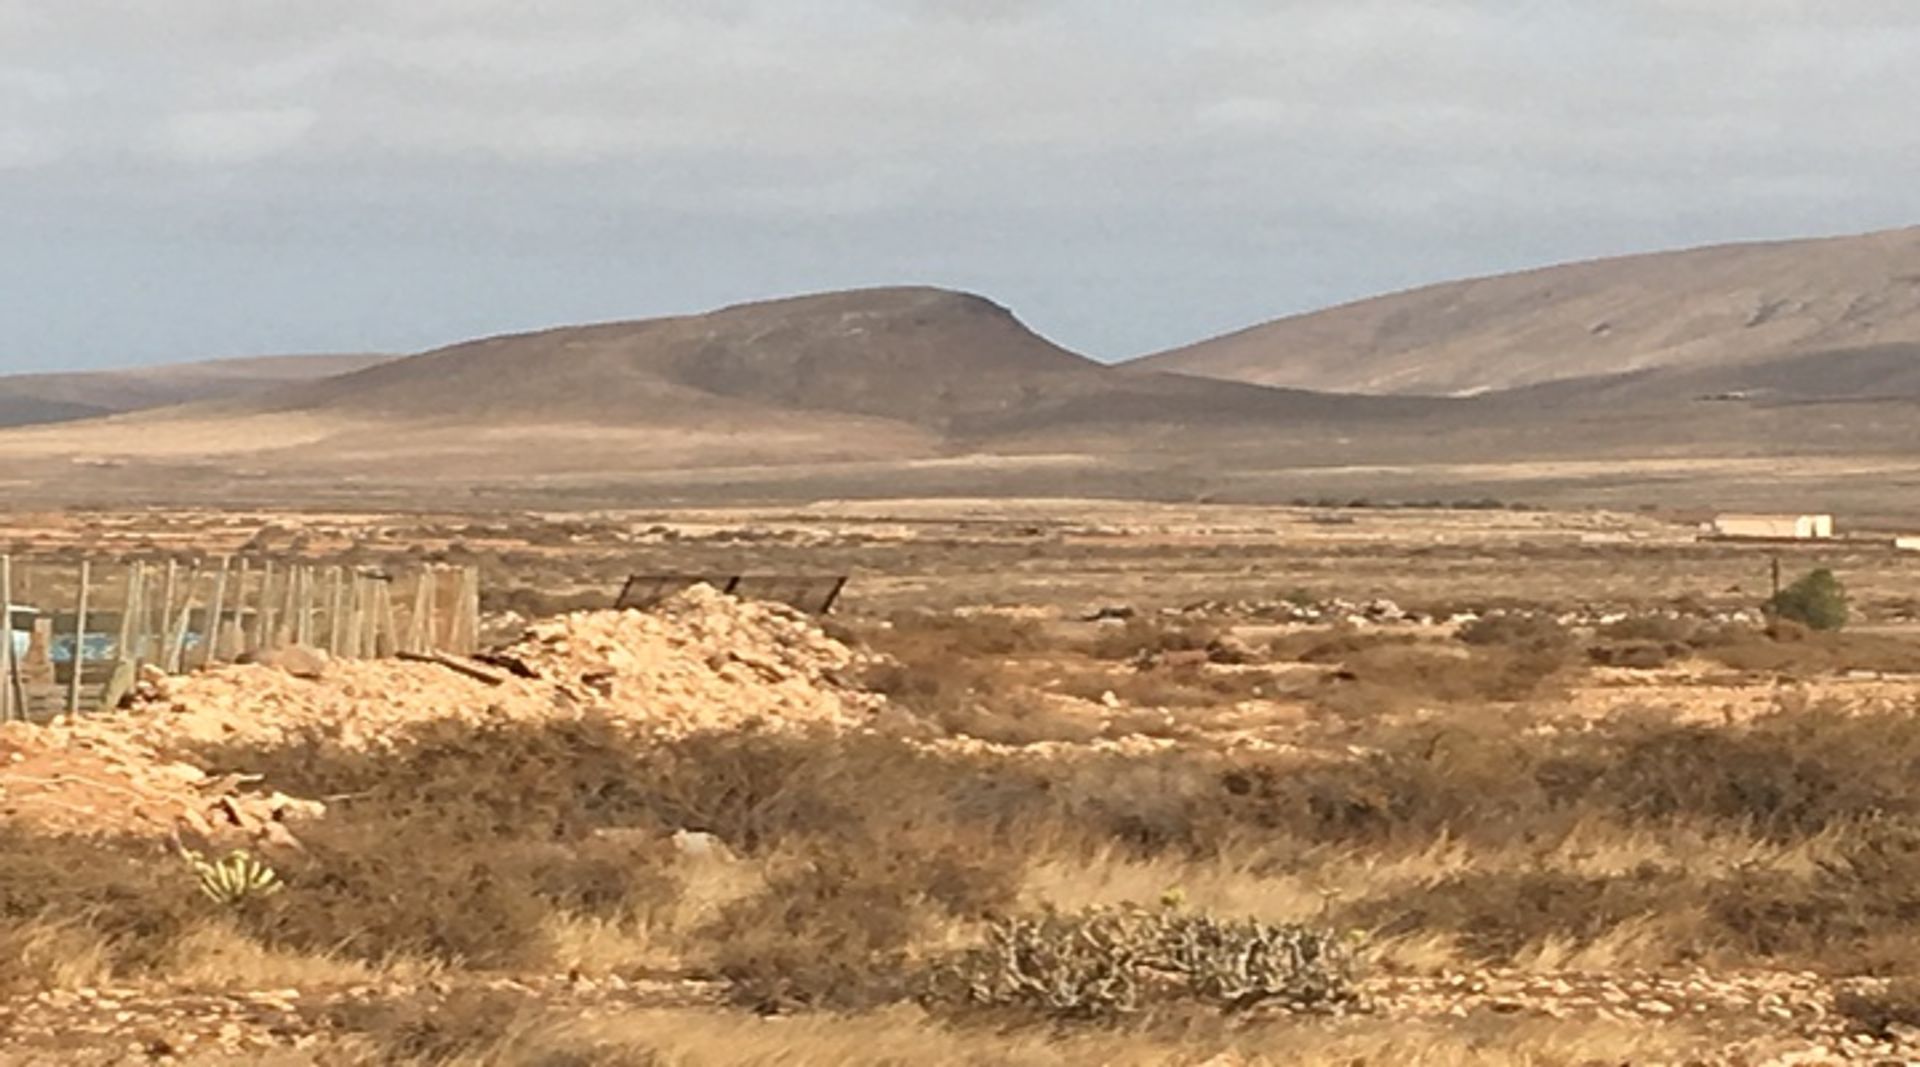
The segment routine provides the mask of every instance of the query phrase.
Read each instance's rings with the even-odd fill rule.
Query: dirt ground
[[[508,673],[492,683],[432,665],[333,665],[314,678],[251,665],[151,683],[128,710],[91,721],[0,730],[0,830],[19,865],[1,886],[0,1064],[1148,1063],[1877,1064],[1920,1062],[1920,896],[1920,820],[1907,785],[1920,754],[1920,557],[1862,542],[1760,547],[1698,541],[1698,517],[1632,513],[896,501],[641,513],[440,515],[76,511],[0,516],[20,598],[58,603],[71,561],[240,556],[330,562],[439,561],[480,565],[490,632],[519,651],[474,665]],[[1116,1021],[963,1017],[881,980],[974,943],[997,916],[1148,906],[1174,899],[1197,914],[1352,931],[1365,960],[1339,1010],[1220,1012],[1187,1003]],[[846,598],[828,621],[706,601],[634,622],[592,613],[609,607],[627,574],[850,575]],[[253,912],[199,901],[167,840],[205,842],[224,811],[279,873],[286,888]],[[1850,590],[1855,622],[1839,636],[1768,629],[1759,613],[1776,557],[1787,577],[1830,567]],[[71,870],[71,889],[48,890],[28,870]]]

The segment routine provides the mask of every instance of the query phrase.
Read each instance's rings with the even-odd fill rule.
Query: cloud
[[[224,167],[254,163],[282,154],[300,144],[314,128],[318,117],[311,109],[293,107],[197,111],[167,116],[157,127],[155,145],[159,154],[185,164]]]
[[[1118,355],[1319,303],[1450,274],[1674,244],[1912,222],[1909,188],[1920,159],[1920,128],[1906,114],[1920,90],[1920,7],[1909,0],[1630,0],[1516,5],[1485,0],[813,0],[573,0],[563,5],[507,0],[177,0],[142,6],[111,0],[0,0],[0,164],[13,217],[0,221],[0,241],[144,243],[157,255],[300,242],[395,266],[492,248],[569,265],[576,251],[696,259],[732,287],[684,271],[622,288],[617,271],[601,271],[603,313],[682,309],[753,286],[790,288],[902,278],[969,283],[1080,331],[1064,340]],[[579,308],[530,294],[515,319],[541,322]]]

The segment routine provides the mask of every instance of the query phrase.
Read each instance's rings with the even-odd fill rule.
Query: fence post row
[[[17,566],[13,556],[0,552],[0,723],[117,706],[132,690],[144,665],[175,673],[242,659],[294,643],[344,658],[375,658],[439,652],[470,654],[479,646],[479,569],[431,564],[401,575],[380,574],[351,567],[286,564],[225,556],[205,562],[130,561],[123,579],[95,581],[100,571],[87,559],[67,573],[77,581],[40,579],[46,568]],[[65,611],[53,610],[62,601],[72,613],[70,629]]]

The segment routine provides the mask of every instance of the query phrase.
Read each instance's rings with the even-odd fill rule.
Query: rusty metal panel
[[[806,613],[823,615],[829,613],[846,586],[848,578],[844,576],[746,576],[741,580],[735,594],[744,598],[784,604]]]
[[[737,576],[655,575],[634,575],[629,578],[616,602],[616,610],[651,609],[667,599],[696,585],[705,584],[724,593],[732,593],[740,580]]]

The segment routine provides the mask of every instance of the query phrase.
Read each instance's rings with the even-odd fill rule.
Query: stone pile
[[[837,674],[855,665],[856,653],[821,632],[811,619],[783,606],[743,602],[697,586],[649,612],[587,612],[535,623],[521,638],[478,662],[334,661],[300,655],[281,662],[225,666],[182,677],[146,674],[125,711],[39,725],[0,726],[0,820],[16,817],[114,833],[203,818],[274,822],[288,807],[244,792],[245,783],[209,783],[197,769],[207,751],[278,746],[308,738],[350,748],[377,750],[401,741],[410,727],[434,720],[534,723],[592,716],[613,720],[644,741],[741,728],[857,727],[869,721],[882,699],[838,684]]]

